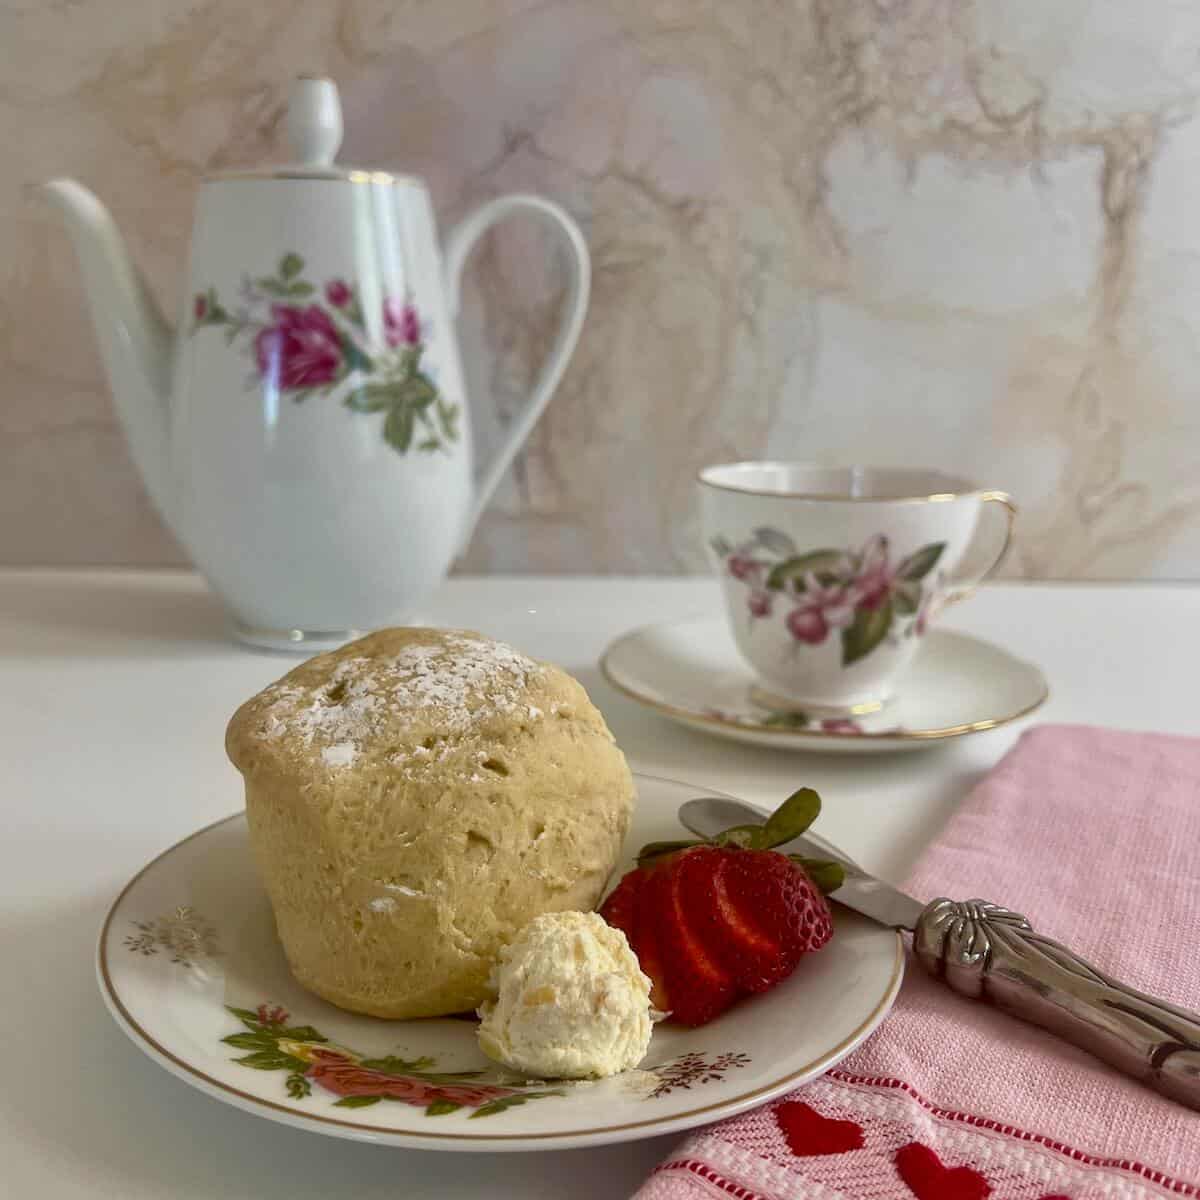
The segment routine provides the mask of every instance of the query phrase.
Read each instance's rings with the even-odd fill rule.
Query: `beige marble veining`
[[[1200,9],[1190,0],[992,0],[551,0],[357,0],[27,3],[0,13],[0,144],[11,167],[0,195],[0,512],[0,562],[165,562],[181,554],[149,508],[121,443],[65,235],[36,197],[37,180],[74,174],[109,202],[157,292],[174,308],[197,181],[207,169],[282,157],[280,118],[292,75],[327,72],[341,83],[348,130],[342,160],[399,167],[427,176],[444,223],[503,189],[539,190],[565,203],[584,224],[596,266],[591,316],[564,385],[476,534],[463,565],[472,570],[677,571],[702,567],[691,481],[700,463],[756,455],[944,466],[1013,492],[1024,509],[1009,574],[1059,577],[1200,576],[1200,118]],[[537,236],[516,224],[490,240],[475,260],[461,335],[484,447],[517,406],[549,338],[562,285]]]

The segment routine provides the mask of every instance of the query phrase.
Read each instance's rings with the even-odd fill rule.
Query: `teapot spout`
[[[169,396],[173,344],[172,331],[135,265],[109,212],[93,193],[71,179],[56,179],[44,185],[44,193],[64,215],[81,267],[86,294],[117,409],[133,457],[154,504],[167,522],[172,523],[168,442]]]

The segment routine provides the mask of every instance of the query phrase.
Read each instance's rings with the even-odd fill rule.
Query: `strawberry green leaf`
[[[294,1072],[287,1077],[286,1084],[288,1095],[294,1099],[303,1099],[311,1094],[311,1083],[302,1073]]]
[[[768,848],[765,844],[765,825],[744,825],[732,827],[721,832],[710,839],[712,844],[718,846],[731,846],[746,849],[761,849]]]
[[[940,558],[946,547],[946,542],[929,543],[901,562],[897,572],[901,579],[912,581],[922,579],[934,566]]]
[[[377,1103],[385,1097],[379,1096],[346,1096],[334,1103],[334,1107],[357,1108],[366,1107]]]
[[[302,271],[304,264],[304,258],[294,253],[287,253],[281,259],[279,265],[279,272],[281,277],[286,280],[290,280]]]
[[[706,843],[702,841],[693,839],[692,840],[662,841],[649,843],[639,851],[637,858],[638,864],[643,864],[649,860],[667,855],[677,851]]]
[[[805,787],[796,791],[772,814],[761,828],[761,848],[769,849],[787,842],[803,834],[815,820],[821,809],[821,801],[819,795],[814,789]]]
[[[437,1116],[450,1114],[458,1110],[463,1107],[461,1104],[451,1101],[443,1099],[439,1099],[431,1102],[424,1110],[426,1116]]]
[[[845,881],[845,870],[841,863],[835,861],[811,859],[796,855],[789,857],[803,867],[819,890],[826,895],[836,891]]]

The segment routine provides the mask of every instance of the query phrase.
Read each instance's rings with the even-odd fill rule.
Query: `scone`
[[[240,707],[226,730],[227,753],[245,779],[246,807],[253,848],[291,968],[304,986],[345,1009],[386,1018],[410,1018],[464,1012],[481,1005],[498,951],[532,918],[544,912],[593,909],[618,858],[632,809],[634,785],[623,755],[580,684],[561,670],[476,633],[402,628],[379,632],[304,663]]]

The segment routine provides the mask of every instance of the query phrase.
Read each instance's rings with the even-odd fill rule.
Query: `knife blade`
[[[845,880],[831,895],[832,899],[888,927],[913,931],[925,905],[894,887],[870,875],[845,855],[819,837],[808,834],[777,847],[778,851],[813,858],[834,859],[845,869]],[[679,821],[691,832],[703,837],[710,837],[736,825],[765,823],[766,814],[741,801],[715,797],[689,800],[679,808]]]

